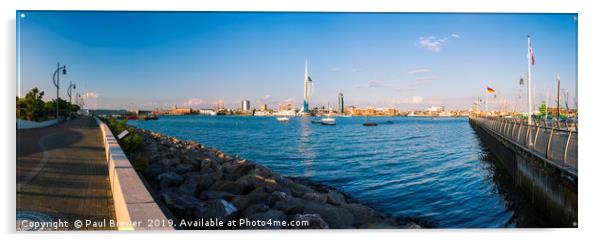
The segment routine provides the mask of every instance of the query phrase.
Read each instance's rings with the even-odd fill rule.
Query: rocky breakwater
[[[415,223],[403,224],[398,220],[381,214],[371,208],[356,202],[352,197],[331,187],[305,182],[299,179],[284,177],[263,166],[241,158],[229,156],[218,150],[190,141],[185,141],[141,129],[136,129],[143,137],[144,148],[142,153],[149,163],[143,174],[167,208],[171,211],[176,219],[174,223],[186,229],[271,229],[286,228],[329,229],[370,228],[421,228]],[[208,227],[188,221],[224,221],[224,226]],[[236,221],[229,225],[227,221]]]

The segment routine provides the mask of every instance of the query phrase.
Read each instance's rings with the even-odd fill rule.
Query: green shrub
[[[132,165],[136,171],[144,171],[148,168],[149,164],[148,163],[148,159],[143,155],[138,153],[132,156]]]

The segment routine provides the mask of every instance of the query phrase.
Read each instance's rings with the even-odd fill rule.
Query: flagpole
[[[486,96],[485,94],[486,98],[486,102],[485,103],[486,105],[485,110],[486,108],[485,112],[485,115],[487,118],[488,114],[488,92],[486,87],[486,94],[485,92]]]
[[[527,41],[529,46],[528,49],[528,66],[527,73],[528,91],[527,95],[529,100],[528,102],[529,106],[527,110],[527,122],[529,125],[533,124],[533,120],[531,120],[532,106],[533,105],[531,99],[531,63],[533,63],[533,54],[531,48],[531,35],[527,35]]]

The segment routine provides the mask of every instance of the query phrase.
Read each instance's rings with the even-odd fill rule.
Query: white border
[[[387,0],[366,1],[350,0],[345,1],[325,0],[320,1],[302,0],[287,1],[283,0],[225,0],[217,1],[189,0],[37,0],[7,0],[1,2],[2,21],[1,72],[3,76],[2,103],[4,114],[0,120],[0,126],[4,137],[0,146],[5,157],[2,161],[4,174],[2,181],[4,194],[2,201],[4,211],[0,226],[7,234],[5,239],[23,241],[46,239],[47,235],[53,238],[77,241],[103,241],[126,238],[131,240],[190,241],[198,240],[209,241],[237,240],[242,241],[290,240],[307,241],[365,241],[369,240],[442,241],[546,241],[567,241],[599,239],[600,207],[602,203],[600,192],[602,165],[602,157],[596,155],[600,149],[600,121],[599,107],[602,103],[596,96],[600,96],[602,79],[600,73],[600,24],[602,22],[600,9],[594,1],[512,0],[407,0],[398,2]],[[244,231],[222,232],[206,231],[166,233],[90,233],[14,234],[15,172],[15,128],[14,99],[16,95],[15,40],[15,14],[16,9],[29,10],[178,10],[189,11],[193,10],[228,11],[303,11],[414,12],[526,12],[549,13],[558,12],[579,13],[579,104],[581,120],[580,127],[581,131],[579,156],[581,161],[580,178],[579,229],[506,229],[484,230],[480,229],[444,230],[421,230],[415,231],[401,230],[291,231]]]

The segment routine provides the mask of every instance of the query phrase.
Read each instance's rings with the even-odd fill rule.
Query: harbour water
[[[192,140],[262,164],[286,176],[301,177],[332,186],[347,192],[365,204],[396,217],[417,219],[428,226],[447,228],[517,227],[555,227],[562,226],[540,217],[534,204],[517,190],[512,177],[507,174],[500,163],[485,146],[465,118],[374,117],[368,121],[380,123],[377,127],[364,127],[365,118],[359,117],[338,117],[336,126],[325,126],[311,122],[312,118],[293,117],[286,123],[280,123],[273,117],[227,116],[162,116],[159,120],[145,121],[131,120],[129,124],[181,139]]]

